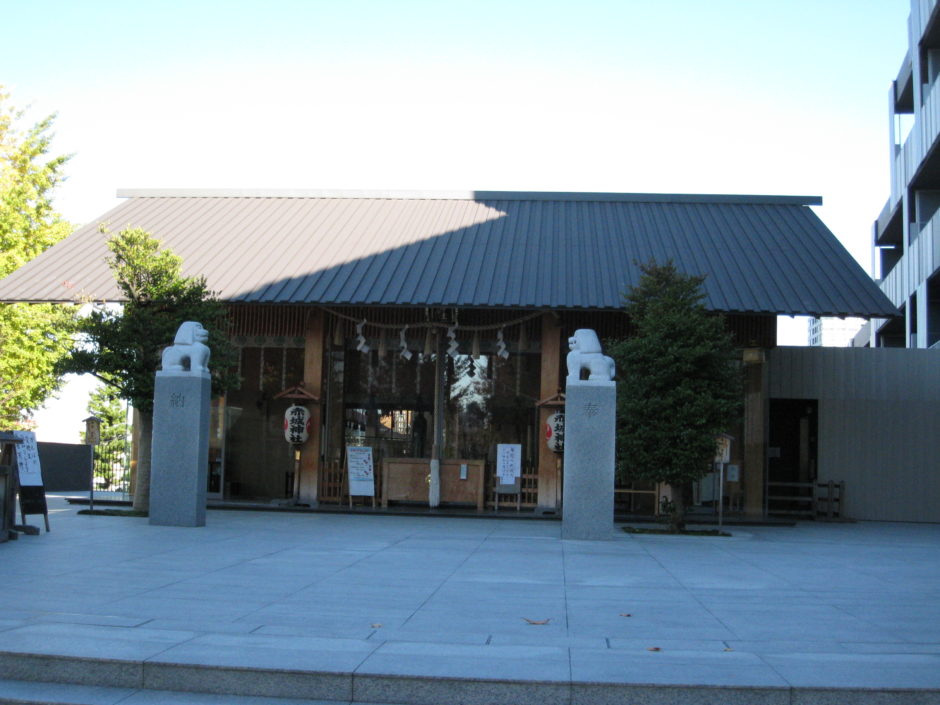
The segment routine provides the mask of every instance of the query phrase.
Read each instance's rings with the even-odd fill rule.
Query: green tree
[[[10,104],[8,93],[0,85],[0,277],[5,276],[69,234],[73,228],[52,208],[51,194],[63,178],[63,168],[70,156],[49,156],[54,116],[49,116],[28,127],[20,127],[25,113]],[[75,307],[49,304],[0,304],[0,426],[7,428],[21,428],[29,412],[39,407],[60,384],[55,364],[69,351],[76,315]]]
[[[109,385],[101,385],[90,394],[87,409],[89,414],[98,418],[100,422],[100,441],[95,450],[95,476],[103,478],[109,486],[115,483],[117,470],[126,468],[128,425],[126,421],[126,408],[121,399],[117,390]],[[82,441],[85,442],[85,433],[81,432]]]
[[[134,499],[134,508],[143,511],[149,510],[150,456],[155,375],[160,366],[162,350],[172,343],[179,325],[188,320],[201,322],[210,334],[208,344],[212,351],[210,362],[214,394],[224,394],[235,382],[233,366],[235,352],[226,331],[226,308],[207,288],[204,276],[188,277],[181,275],[182,259],[167,249],[162,249],[159,241],[143,229],[129,228],[110,238],[107,246],[112,256],[107,260],[125,300],[122,310],[106,306],[97,307],[79,323],[80,335],[77,345],[61,367],[64,372],[91,373],[116,389],[120,397],[131,401],[137,412],[140,423]]]
[[[716,439],[739,419],[743,387],[739,369],[734,363],[734,345],[721,316],[706,311],[702,286],[705,278],[681,274],[670,261],[662,265],[652,262],[641,266],[642,277],[625,297],[625,307],[635,334],[612,345],[610,351],[618,366],[617,468],[623,478],[668,483],[673,489],[673,508],[669,518],[674,532],[685,529],[685,494],[692,483],[711,471],[716,449]]]

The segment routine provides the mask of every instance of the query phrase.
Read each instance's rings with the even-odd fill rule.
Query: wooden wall
[[[855,519],[899,521],[940,522],[940,350],[881,348],[815,348],[781,347],[769,353],[769,395],[777,399],[818,399],[818,480],[846,481],[846,516]]]

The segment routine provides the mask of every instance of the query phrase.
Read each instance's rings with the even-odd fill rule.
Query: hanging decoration
[[[504,338],[504,329],[500,328],[497,333],[497,339],[496,348],[497,356],[504,360],[509,358],[509,353]]]
[[[490,331],[502,328],[511,328],[544,315],[542,311],[536,311],[513,319],[495,323],[479,325],[462,325],[457,322],[457,313],[455,309],[452,324],[439,321],[435,322],[428,321],[405,324],[405,326],[430,327],[444,327],[448,325],[455,325],[460,331]],[[336,325],[342,333],[342,321],[348,321],[352,323],[358,323],[360,319],[329,307],[319,307],[336,319]],[[368,325],[375,328],[383,328],[391,330],[400,330],[403,323],[384,323],[371,320]]]
[[[408,327],[407,325],[401,329],[399,337],[399,354],[402,359],[409,361],[412,357],[412,353],[408,348],[408,344],[406,334]]]
[[[481,356],[480,334],[496,330],[495,358],[509,360],[510,354],[505,336],[505,329],[520,326],[516,343],[518,352],[527,352],[530,343],[526,323],[542,315],[541,310],[513,319],[494,324],[474,325],[460,325],[457,321],[457,312],[455,308],[452,323],[437,321],[416,322],[411,324],[370,322],[327,307],[320,308],[335,318],[333,333],[334,348],[341,349],[345,342],[346,320],[355,325],[356,333],[356,350],[363,353],[372,351],[363,328],[367,325],[380,331],[378,349],[380,361],[388,351],[388,342],[385,338],[385,332],[398,330],[399,339],[397,355],[406,361],[411,361],[413,353],[409,348],[407,333],[410,326],[427,329],[422,353],[420,347],[416,347],[420,361],[424,362],[432,358],[435,351],[433,336],[436,331],[446,332],[448,339],[447,354],[456,360],[459,355],[458,330],[472,335],[470,357],[477,361]],[[486,375],[490,377],[490,372],[486,370]],[[476,372],[484,373],[482,368]]]
[[[456,339],[456,325],[453,325],[447,328],[447,336],[449,340],[447,352],[452,359],[457,359],[459,352],[459,345]]]
[[[362,321],[356,324],[356,336],[357,334],[356,343],[357,341],[356,350],[363,353],[368,353],[371,349],[366,340],[363,329],[366,324],[366,319],[363,319]]]

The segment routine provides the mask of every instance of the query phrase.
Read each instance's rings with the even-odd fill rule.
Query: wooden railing
[[[654,516],[659,514],[659,508],[662,495],[662,485],[655,483],[635,482],[619,482],[615,483],[614,495],[615,513],[620,514]]]
[[[345,490],[346,476],[344,464],[337,461],[329,461],[321,464],[319,471],[318,499],[320,503],[339,504],[345,500]]]
[[[803,483],[785,482],[768,482],[767,487],[768,515],[801,517],[809,519],[817,519],[830,520],[842,518],[844,513],[845,482],[828,481]]]
[[[524,467],[520,481],[521,490],[519,495],[511,494],[495,494],[496,476],[493,468],[487,463],[486,474],[487,499],[486,504],[487,509],[533,509],[537,506],[538,496],[538,467]],[[348,500],[345,465],[336,461],[321,464],[319,475],[318,499],[321,503],[332,504],[345,504]],[[376,497],[382,497],[382,473],[378,470],[375,474],[375,486]]]
[[[844,512],[845,482],[837,482],[830,481],[826,483],[816,483],[815,509],[816,513],[816,518],[823,518],[826,520],[832,520],[836,518],[843,518]]]
[[[538,467],[523,467],[520,481],[520,493],[516,494],[496,493],[497,477],[494,469],[488,463],[487,470],[487,508],[495,510],[512,509],[533,509],[537,506],[538,498]]]

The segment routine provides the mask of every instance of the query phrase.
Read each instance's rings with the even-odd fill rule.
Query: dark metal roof
[[[821,201],[805,197],[476,192],[472,193],[262,192],[120,191],[128,200],[99,219],[115,231],[127,226],[145,228],[183,258],[186,274],[203,274],[220,297],[232,302],[594,309],[615,309],[638,276],[637,262],[673,260],[684,272],[706,275],[706,303],[712,310],[776,314],[893,316],[896,309],[807,205]],[[0,282],[0,301],[68,301],[80,296],[117,301],[119,295],[106,264],[105,237],[93,222]]]

